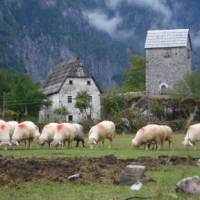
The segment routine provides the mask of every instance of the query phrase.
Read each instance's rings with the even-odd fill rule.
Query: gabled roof
[[[189,31],[189,29],[174,29],[172,30],[151,30],[147,32],[147,35],[145,45],[145,49],[158,48],[182,47],[186,47],[188,44],[188,39],[191,45],[191,43]],[[192,45],[191,46],[192,48]]]
[[[101,93],[101,91],[98,85],[95,81],[95,80],[89,73],[82,63],[81,63],[79,59],[76,60],[67,62],[64,62],[60,64],[59,64],[54,68],[52,73],[49,76],[43,88],[44,88],[44,92],[47,96],[48,95],[54,94],[59,92],[62,86],[67,78],[92,78],[100,91]]]

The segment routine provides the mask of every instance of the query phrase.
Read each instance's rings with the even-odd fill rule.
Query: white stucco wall
[[[94,79],[88,78],[68,78],[63,85],[62,89],[61,89],[59,94],[60,96],[60,104],[65,106],[73,117],[73,121],[75,121],[77,122],[82,120],[82,117],[80,112],[79,109],[75,108],[75,99],[78,93],[82,91],[87,91],[87,93],[91,96],[92,96],[91,108],[92,110],[92,116],[91,116],[93,120],[100,120],[101,114],[100,94],[100,93],[93,80]],[[68,96],[72,96],[72,103],[68,103]],[[70,80],[74,81],[72,85],[68,84]],[[86,81],[90,81],[91,83],[89,86]]]
[[[79,110],[80,109],[75,108],[75,99],[78,93],[82,91],[87,91],[88,94],[92,97],[91,106],[91,118],[95,121],[97,121],[101,119],[101,107],[100,96],[100,92],[92,78],[67,78],[60,91],[58,94],[50,95],[49,98],[51,100],[52,104],[48,109],[49,120],[52,121],[53,119],[53,111],[61,106],[65,106],[70,113],[73,117],[73,121],[76,122],[81,122],[82,120],[82,116]],[[72,96],[72,103],[68,103],[68,96]],[[74,81],[72,85],[69,84],[69,80],[70,80]],[[86,81],[90,81],[91,83],[89,86]],[[68,121],[68,116],[66,116],[66,121]],[[41,112],[41,116],[45,114]],[[88,109],[88,114],[90,113]]]

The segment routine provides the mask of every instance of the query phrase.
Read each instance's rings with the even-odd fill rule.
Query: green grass
[[[175,185],[181,178],[192,175],[200,175],[200,168],[197,166],[180,165],[176,166],[165,166],[157,170],[146,172],[146,177],[154,179],[156,182],[145,182],[143,188],[138,192],[131,191],[128,186],[108,185],[99,184],[95,183],[91,184],[69,183],[46,182],[36,183],[32,182],[22,183],[16,187],[12,187],[4,186],[0,187],[0,199],[5,199],[12,200],[20,199],[24,200],[28,199],[47,200],[59,200],[63,199],[76,200],[122,200],[130,196],[153,196],[153,200],[170,200],[176,199],[180,200],[185,199],[200,199],[199,197],[194,197],[178,194],[175,191]],[[155,151],[156,150],[146,151],[142,149],[135,150],[130,147],[130,143],[133,136],[129,135],[120,135],[115,138],[112,149],[107,149],[108,143],[106,143],[104,149],[101,145],[93,150],[87,148],[55,149],[48,149],[48,147],[41,148],[36,144],[33,145],[31,150],[7,150],[9,151],[0,150],[0,154],[3,156],[26,157],[33,157],[54,158],[71,156],[76,157],[84,156],[91,157],[95,157],[113,154],[120,158],[135,158],[145,156],[155,157],[161,155],[166,155],[170,156],[174,155],[179,156],[183,156],[200,157],[200,150],[195,150],[192,148],[186,149],[181,143],[185,135],[176,134],[174,138],[172,149],[168,151],[167,144],[163,150]]]
[[[46,146],[42,148],[36,143],[32,144],[31,150],[25,150],[23,144],[17,149],[5,151],[6,150],[0,150],[0,155],[4,156],[25,157],[36,157],[51,158],[66,157],[70,156],[74,157],[74,156],[78,157],[82,156],[93,157],[108,155],[112,154],[120,158],[135,158],[143,156],[149,156],[154,157],[162,155],[166,155],[170,156],[175,155],[179,156],[183,156],[200,157],[200,146],[198,146],[198,149],[190,148],[186,149],[181,143],[184,139],[184,135],[180,134],[175,134],[173,142],[172,147],[169,151],[167,145],[161,150],[157,151],[153,150],[146,151],[145,152],[143,148],[139,149],[135,149],[131,148],[131,141],[133,137],[132,135],[118,135],[115,139],[113,143],[113,148],[111,149],[108,148],[108,143],[109,142],[105,143],[105,148],[100,144],[96,149],[92,150],[88,148],[81,148],[83,147],[76,148],[74,147],[69,149],[67,148],[50,149]]]
[[[180,194],[175,192],[175,186],[176,182],[185,176],[194,175],[200,175],[199,167],[179,166],[174,167],[164,167],[157,171],[151,171],[146,173],[146,177],[152,178],[156,181],[154,182],[145,183],[141,190],[137,192],[133,191],[132,192],[128,186],[109,185],[97,184],[87,184],[83,185],[78,183],[53,183],[49,182],[43,183],[30,183],[30,182],[22,184],[16,188],[0,187],[0,199],[14,200],[18,199],[27,200],[27,199],[32,200],[41,200],[45,199],[52,200],[60,200],[64,199],[71,200],[122,200],[126,198],[131,196],[152,197],[153,200],[169,200],[176,199],[180,200],[187,199],[196,200],[200,198],[187,195]]]

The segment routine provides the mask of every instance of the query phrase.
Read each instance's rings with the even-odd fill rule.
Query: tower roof
[[[145,45],[145,49],[158,48],[164,48],[181,47],[186,47],[188,44],[188,39],[191,45],[191,43],[189,31],[189,29],[174,29],[172,30],[149,30],[147,33],[147,35]]]

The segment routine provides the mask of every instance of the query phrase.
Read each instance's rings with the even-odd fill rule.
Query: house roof
[[[95,80],[89,73],[82,63],[81,63],[79,59],[76,59],[76,60],[65,62],[59,64],[54,68],[52,73],[48,76],[46,83],[45,83],[43,88],[46,95],[49,95],[54,94],[59,92],[62,86],[67,78],[92,78],[96,85],[100,91],[101,93],[101,90]]]
[[[182,47],[186,47],[188,43],[188,39],[191,45],[191,43],[189,31],[189,29],[174,29],[172,30],[149,30],[147,33],[147,35],[145,45],[145,49],[158,48]]]

